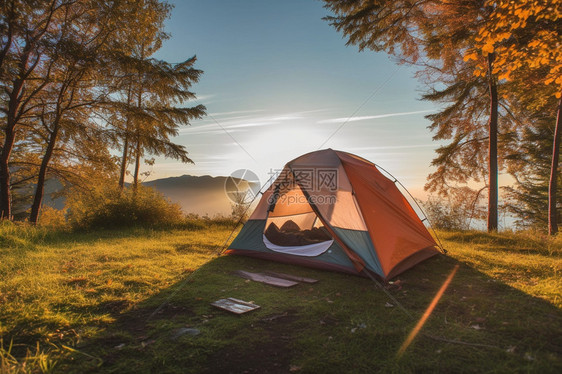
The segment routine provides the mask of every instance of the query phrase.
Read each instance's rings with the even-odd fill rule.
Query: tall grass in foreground
[[[52,349],[48,351],[42,351],[38,341],[34,352],[28,348],[24,357],[19,359],[12,355],[13,341],[6,347],[2,338],[0,338],[0,373],[18,373],[35,372],[48,373],[53,372],[61,356],[60,349],[56,346]]]

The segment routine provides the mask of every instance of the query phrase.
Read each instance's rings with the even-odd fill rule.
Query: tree
[[[529,120],[524,122],[531,124],[522,128],[519,143],[512,154],[507,156],[510,160],[509,172],[515,179],[514,187],[504,187],[511,202],[505,208],[517,217],[516,225],[525,229],[530,227],[543,230],[548,227],[548,207],[549,201],[548,196],[552,149],[554,135],[552,125],[553,120],[552,112],[545,110],[533,112]],[[558,192],[557,201],[562,201],[562,192],[559,188]],[[520,110],[524,110],[524,104],[519,104]],[[559,183],[562,176],[558,175]],[[551,105],[545,105],[546,109]],[[560,207],[557,212],[560,213]]]
[[[445,73],[452,77],[450,85],[444,90],[452,100],[452,105],[446,108],[445,113],[449,116],[448,121],[434,121],[440,116],[428,116],[433,122],[430,128],[438,130],[436,139],[447,139],[439,134],[455,132],[455,138],[450,145],[437,151],[447,150],[447,154],[456,153],[461,155],[464,176],[460,181],[464,183],[471,179],[478,181],[474,173],[479,165],[484,165],[485,160],[477,156],[485,153],[484,148],[476,146],[487,140],[488,215],[487,220],[488,231],[495,231],[498,227],[498,133],[499,129],[498,112],[498,83],[493,68],[495,55],[487,54],[485,74],[481,74],[482,80],[467,74],[475,68],[458,57],[458,53],[471,47],[471,36],[477,31],[482,19],[487,17],[490,10],[478,1],[466,2],[462,1],[454,3],[445,3],[436,7],[441,23],[425,31],[428,55],[434,60],[443,61],[440,67],[441,77]],[[442,164],[444,160],[442,156],[434,159],[434,165]],[[454,180],[458,172],[447,173],[446,178]],[[435,93],[431,95],[425,95],[424,100],[435,98]],[[468,149],[472,160],[466,158],[466,152],[463,148]],[[488,90],[487,94],[476,94],[484,88]],[[439,77],[436,81],[440,86],[444,79]],[[464,90],[453,89],[458,83]],[[483,116],[474,114],[479,112],[483,113],[488,112]],[[425,68],[431,72],[435,69]],[[481,162],[474,163],[475,158]],[[443,132],[444,127],[450,128]],[[484,135],[482,130],[487,127]],[[483,99],[488,97],[488,103]],[[459,95],[454,97],[455,91]],[[432,175],[428,179],[431,183]]]
[[[549,232],[552,236],[558,231],[557,214],[557,183],[559,172],[559,153],[562,134],[562,24],[562,9],[557,2],[550,0],[522,0],[517,2],[488,0],[486,4],[492,11],[489,17],[481,26],[475,39],[475,47],[464,59],[476,58],[477,54],[499,55],[493,70],[501,79],[518,81],[523,85],[532,81],[542,87],[543,94],[552,94],[559,99],[556,110],[557,114],[554,133],[549,188]]]
[[[98,73],[101,60],[97,57],[103,55],[110,46],[109,40],[115,35],[116,25],[115,19],[122,16],[119,8],[121,3],[117,2],[106,5],[102,2],[84,0],[68,6],[59,22],[59,39],[47,52],[48,58],[54,62],[50,74],[46,78],[49,83],[37,98],[40,103],[41,111],[38,115],[45,144],[38,172],[34,197],[30,215],[30,222],[37,223],[42,203],[48,168],[55,155],[57,144],[61,142],[70,144],[80,139],[97,138],[102,133],[96,129],[98,125],[92,116],[92,110],[105,99],[104,93],[96,88],[101,78]]]
[[[438,150],[439,156],[432,162],[439,169],[429,177],[429,189],[435,189],[444,194],[449,187],[448,180],[458,183],[464,183],[473,178],[475,171],[484,159],[481,144],[484,140],[488,140],[488,227],[490,231],[497,230],[498,204],[498,93],[497,80],[493,70],[494,56],[490,55],[487,59],[488,68],[482,79],[473,79],[471,63],[459,57],[466,50],[473,46],[473,35],[477,33],[480,25],[490,11],[483,0],[454,2],[403,0],[399,1],[335,0],[325,0],[325,6],[336,14],[325,18],[348,38],[347,44],[357,44],[361,50],[367,48],[377,51],[383,50],[398,57],[400,61],[423,66],[421,74],[431,89],[423,98],[449,104],[443,111],[429,117],[433,122],[430,127],[437,132],[435,139],[453,139],[449,145]],[[480,93],[485,88],[488,92],[487,136],[482,133],[482,97]],[[447,122],[442,119],[453,120]]]
[[[173,143],[170,138],[177,135],[179,126],[189,124],[190,120],[203,117],[206,108],[202,105],[191,107],[178,106],[187,100],[195,98],[194,94],[189,89],[192,84],[198,80],[203,71],[193,68],[197,58],[193,57],[181,63],[173,65],[163,61],[151,60],[150,65],[145,69],[140,81],[137,93],[137,110],[133,119],[133,136],[132,140],[134,145],[135,163],[133,178],[133,187],[138,185],[140,161],[145,152],[154,155],[162,155],[166,157],[177,159],[185,163],[192,162],[184,146]]]
[[[43,55],[57,35],[52,31],[52,26],[58,14],[62,13],[69,5],[70,1],[58,0],[46,1],[30,1],[13,0],[2,2],[2,12],[3,16],[0,20],[0,30],[6,30],[6,38],[2,37],[2,45],[0,53],[0,89],[1,101],[0,108],[2,124],[2,148],[0,154],[0,219],[11,219],[12,214],[10,159],[22,120],[35,108],[31,105],[33,98],[44,88],[48,81],[35,75],[36,69],[42,68],[48,72],[50,68],[50,62],[44,60]]]
[[[144,152],[189,161],[185,147],[172,142],[171,137],[177,134],[178,127],[204,114],[204,106],[185,107],[180,104],[196,96],[188,90],[202,72],[194,67],[195,57],[175,65],[149,57],[160,47],[163,38],[163,20],[169,15],[170,5],[159,0],[116,0],[109,2],[90,0],[53,0],[48,2],[31,0],[9,0],[1,2],[0,25],[0,82],[1,86],[0,122],[2,126],[0,158],[0,205],[2,217],[12,219],[13,191],[18,203],[18,214],[22,214],[21,204],[27,203],[33,189],[33,198],[29,220],[37,223],[47,180],[53,176],[62,184],[85,185],[90,176],[108,176],[115,172],[116,160],[110,151],[126,143],[123,164],[126,169],[128,155],[134,154],[137,166]],[[120,96],[124,91],[125,103]]]
[[[131,32],[122,33],[121,43],[116,43],[115,47],[116,53],[113,57],[113,61],[116,65],[115,86],[114,92],[118,95],[118,99],[113,103],[114,117],[117,125],[118,137],[122,142],[122,152],[120,174],[118,183],[121,191],[125,183],[125,177],[131,153],[131,148],[134,144],[133,138],[136,134],[135,124],[141,120],[137,117],[142,116],[142,97],[145,90],[151,86],[141,82],[144,74],[152,67],[148,58],[161,47],[163,41],[169,37],[163,31],[164,21],[170,15],[170,5],[157,1],[149,0],[136,4],[132,4],[134,8],[140,7],[142,13],[132,9],[136,16],[131,19],[126,26]],[[138,173],[134,181],[138,180]]]
[[[125,35],[122,43],[115,48],[118,52],[115,59],[118,72],[115,81],[115,91],[117,98],[110,109],[114,112],[115,127],[122,144],[122,153],[119,186],[123,188],[130,155],[134,156],[133,186],[138,186],[141,158],[146,153],[174,158],[184,162],[191,162],[184,147],[170,141],[171,137],[177,135],[178,127],[204,115],[205,107],[201,105],[190,107],[179,106],[187,100],[194,99],[195,95],[188,89],[198,80],[203,71],[193,68],[196,61],[195,56],[179,64],[171,64],[151,57],[161,46],[167,36],[162,30],[164,21],[169,15],[170,8],[167,4],[152,0],[146,0],[136,5],[143,12],[136,12],[135,18],[129,26],[136,32]]]

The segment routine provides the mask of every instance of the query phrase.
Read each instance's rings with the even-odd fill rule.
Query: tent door
[[[268,215],[263,236],[263,241],[266,247],[272,251],[302,256],[317,256],[325,252],[333,244],[333,239],[309,204],[305,196],[297,185],[293,185],[279,194],[279,190],[276,191],[277,195],[274,204],[270,204],[270,211]]]

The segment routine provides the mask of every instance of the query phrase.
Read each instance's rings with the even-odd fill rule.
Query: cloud
[[[252,122],[245,122],[237,124],[226,126],[225,127],[226,129],[230,131],[230,129],[237,129],[253,127],[259,127],[272,125],[277,124],[281,121],[276,121],[270,120],[272,121],[264,121],[258,122],[260,121]]]
[[[215,118],[214,114],[212,118],[208,117],[201,121],[199,121],[200,125],[195,124],[190,127],[183,128],[179,130],[179,134],[215,134],[218,132],[226,132],[230,133],[243,131],[244,129],[270,126],[279,124],[286,121],[293,121],[305,118],[305,114],[314,111],[291,113],[279,114],[275,114],[264,116],[238,116],[222,118]],[[238,111],[236,112],[222,112],[223,115],[242,113],[244,112],[249,113],[253,111]],[[261,112],[264,110],[256,110],[252,112]]]
[[[349,150],[356,151],[374,151],[378,150],[399,149],[405,149],[426,148],[433,148],[437,147],[437,144],[415,144],[413,145],[407,145],[387,146],[383,146],[361,147],[354,147],[348,148]]]
[[[217,96],[216,94],[198,94],[200,95],[196,95],[196,98],[185,101],[187,102],[195,102],[208,101],[208,100]]]
[[[237,114],[242,114],[255,113],[262,112],[265,110],[263,109],[258,109],[254,110],[243,110],[235,111],[221,112],[209,113],[210,116],[217,117],[230,115]]]
[[[365,116],[349,117],[348,118],[344,117],[330,119],[322,120],[317,122],[318,124],[331,123],[343,123],[361,121],[375,119],[393,117],[400,116],[415,115],[413,114],[428,113],[434,110],[422,110],[420,111],[404,112],[390,113],[378,115]]]

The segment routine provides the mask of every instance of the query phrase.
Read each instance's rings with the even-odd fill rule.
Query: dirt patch
[[[162,305],[159,309],[152,307],[146,307],[133,309],[121,315],[116,322],[113,327],[117,329],[126,331],[135,336],[139,333],[143,333],[143,334],[149,330],[149,326],[147,324],[160,320],[172,321],[177,317],[182,317],[182,318],[194,316],[195,314],[191,309],[185,306],[177,305],[171,303],[167,303]]]
[[[263,339],[256,342],[249,342],[247,346],[229,347],[218,352],[208,359],[210,365],[204,373],[209,374],[220,373],[228,374],[233,373],[255,374],[253,373],[275,374],[288,373],[290,370],[290,361],[293,354],[292,349],[292,341],[295,331],[289,326],[298,319],[294,311],[288,311],[284,313],[267,316],[254,325],[257,328],[263,329],[264,333]]]

